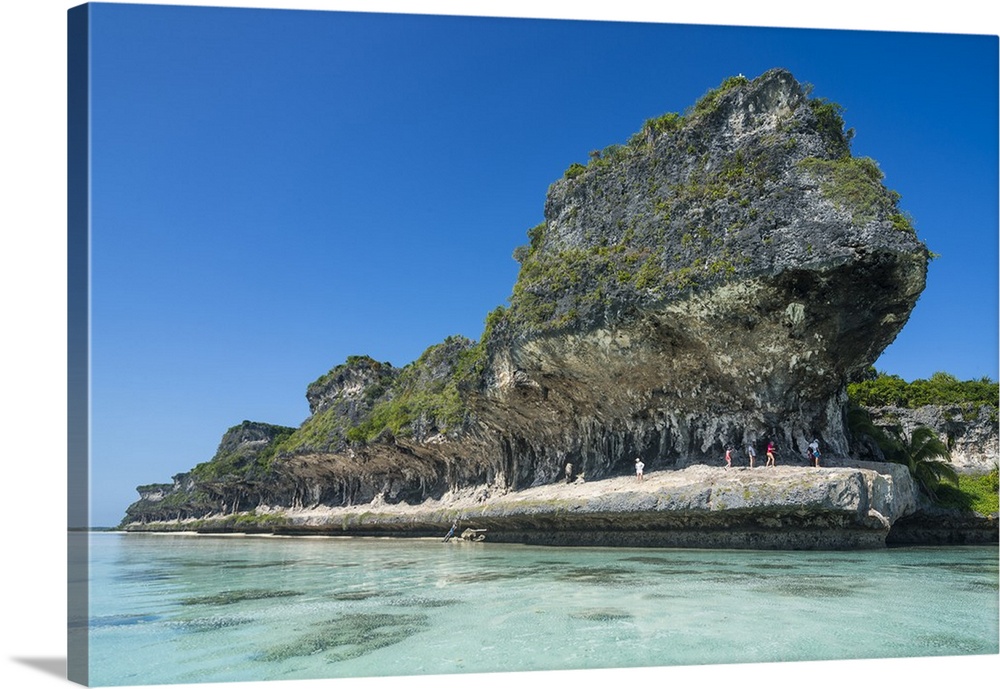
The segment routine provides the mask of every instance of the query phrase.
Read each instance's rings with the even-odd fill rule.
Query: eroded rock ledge
[[[810,468],[788,466],[726,469],[706,466],[650,473],[642,483],[631,477],[618,477],[592,482],[557,483],[494,496],[478,491],[468,491],[415,505],[372,504],[346,507],[325,507],[259,511],[253,520],[225,517],[134,525],[129,530],[182,530],[206,533],[244,532],[289,535],[406,536],[442,537],[456,519],[461,528],[487,529],[487,541],[543,545],[644,546],[775,549],[834,549],[883,547],[894,523],[917,510],[919,502],[915,485],[904,467],[897,465],[847,461],[842,466]]]

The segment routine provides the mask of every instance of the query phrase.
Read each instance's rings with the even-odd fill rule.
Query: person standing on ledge
[[[769,441],[767,445],[766,455],[767,459],[765,465],[767,467],[775,467],[775,450],[774,446],[773,441]]]
[[[819,467],[820,458],[819,443],[818,439],[814,438],[812,442],[808,446],[813,464],[814,467]]]
[[[732,448],[727,446],[724,457],[726,464],[726,469],[731,468],[732,464]]]
[[[635,466],[636,476],[638,481],[643,481],[643,474],[644,464],[638,456],[635,461]]]
[[[749,461],[749,466],[752,470],[754,467],[756,455],[756,451],[752,443],[748,443],[747,450],[748,457]]]

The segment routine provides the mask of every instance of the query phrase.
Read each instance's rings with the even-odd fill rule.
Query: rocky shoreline
[[[200,519],[125,525],[125,531],[194,531],[200,533],[269,533],[281,535],[444,537],[453,522],[459,525],[458,533],[467,528],[486,529],[486,541],[542,545],[820,550],[879,548],[888,544],[997,543],[997,519],[942,519],[940,515],[926,517],[916,486],[903,466],[846,460],[820,468],[789,466],[726,469],[703,465],[648,474],[642,482],[622,476],[587,482],[554,483],[493,496],[482,490],[465,491],[415,505],[376,503],[344,507],[272,509]]]
[[[840,105],[819,98],[779,67],[752,80],[742,75],[727,78],[684,111],[649,118],[626,142],[593,151],[587,164],[573,163],[546,190],[542,222],[527,231],[528,243],[513,250],[520,267],[507,304],[488,313],[480,340],[451,335],[403,367],[354,354],[307,386],[310,415],[296,428],[246,420],[225,432],[215,456],[166,482],[138,486],[140,499],[126,509],[123,529],[330,535],[443,536],[454,522],[487,531],[488,540],[524,543],[752,548],[881,548],[895,539],[955,541],[997,537],[995,520],[981,529],[977,516],[934,516],[904,466],[828,458],[886,459],[886,455],[849,427],[848,383],[861,377],[903,328],[926,283],[928,252],[873,159],[853,156]],[[891,410],[879,419],[906,434],[916,425],[932,425],[971,472],[996,455],[996,405],[983,409]],[[763,464],[765,448],[774,447],[780,467],[724,470],[720,458],[733,447],[741,455],[752,446]],[[804,457],[814,439],[822,447],[824,468],[813,468]],[[637,457],[645,464],[649,479],[639,484],[630,473]]]

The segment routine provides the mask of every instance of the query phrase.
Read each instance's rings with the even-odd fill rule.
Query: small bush
[[[854,134],[852,129],[845,133],[843,116],[844,108],[839,104],[823,98],[814,98],[809,100],[809,104],[818,122],[818,127],[827,142],[827,153],[835,157],[849,154],[849,143]]]
[[[912,221],[908,214],[896,212],[890,217],[890,221],[894,230],[906,232],[912,234],[916,234]]]
[[[884,213],[894,210],[898,195],[893,196],[882,184],[883,174],[874,160],[865,157],[859,158],[846,156],[837,159],[805,158],[799,162],[799,166],[808,171],[819,179],[822,191],[837,207],[851,214],[854,222],[864,223]]]
[[[742,75],[730,77],[726,79],[717,87],[706,92],[690,109],[689,114],[692,117],[700,117],[708,114],[715,110],[722,96],[732,89],[749,83],[749,79]]]

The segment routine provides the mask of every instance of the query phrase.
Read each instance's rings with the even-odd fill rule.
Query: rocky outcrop
[[[273,473],[269,470],[277,445],[296,430],[292,428],[248,421],[244,422],[225,431],[216,453],[210,461],[199,464],[190,471],[174,475],[172,484],[154,484],[137,487],[141,499],[129,506],[122,524],[156,522],[169,519],[186,519],[226,512],[234,512],[254,507],[273,494]]]
[[[260,460],[227,463],[218,456],[202,467],[190,494],[206,490],[224,514],[265,508],[290,511],[363,505],[404,509],[472,490],[491,506],[508,505],[512,494],[563,480],[568,463],[586,483],[629,474],[637,456],[653,471],[719,463],[725,447],[775,444],[781,463],[807,466],[801,455],[811,438],[819,438],[828,457],[846,457],[850,449],[844,427],[847,380],[873,362],[901,329],[924,285],[928,256],[873,160],[853,157],[838,105],[809,97],[788,71],[772,70],[756,79],[730,78],[681,115],[671,113],[648,121],[627,143],[595,151],[587,165],[573,164],[549,189],[542,223],[528,232],[530,243],[514,252],[522,266],[508,305],[489,314],[480,342],[452,336],[403,368],[355,356],[308,386],[311,415],[300,428],[272,439]],[[598,522],[624,525],[608,504],[578,524],[589,533]],[[773,528],[817,522],[786,504]],[[842,491],[832,474],[814,488],[817,494]],[[858,528],[882,530],[866,513],[850,522]],[[656,521],[685,512],[671,507],[646,518]],[[730,512],[747,521],[756,510]],[[713,511],[697,509],[703,524]]]
[[[908,438],[916,427],[923,426],[933,429],[950,450],[950,461],[959,473],[987,473],[995,467],[1000,459],[1000,444],[996,406],[950,405],[927,405],[912,409],[897,407],[867,407],[873,422],[880,427],[897,429]]]
[[[919,500],[912,480],[902,466],[853,462],[843,466],[804,470],[790,467],[725,469],[703,466],[649,474],[642,483],[630,477],[545,485],[484,500],[482,495],[460,493],[410,506],[371,505],[288,510],[277,513],[264,509],[253,519],[220,518],[147,525],[156,529],[196,530],[206,533],[246,530],[291,535],[443,536],[451,524],[484,531],[486,541],[555,545],[608,545],[809,549],[834,549],[884,546],[892,524],[915,510]]]
[[[834,455],[849,452],[843,421],[847,377],[869,365],[901,329],[924,285],[928,252],[904,223],[873,161],[848,157],[848,138],[829,104],[809,100],[790,74],[776,69],[749,83],[733,82],[681,121],[649,122],[635,145],[603,154],[550,187],[545,222],[531,233],[532,244],[521,250],[522,268],[508,311],[487,336],[489,367],[477,406],[480,419],[505,437],[523,472],[511,479],[517,487],[552,480],[568,459],[588,474],[604,475],[618,469],[620,461],[639,454],[651,466],[683,466],[720,457],[726,447],[773,441],[783,456],[800,456],[814,436]]]
[[[895,546],[914,545],[993,545],[998,544],[998,514],[984,515],[969,511],[960,511],[938,508],[925,504],[921,509],[896,521],[887,537],[886,544]]]

